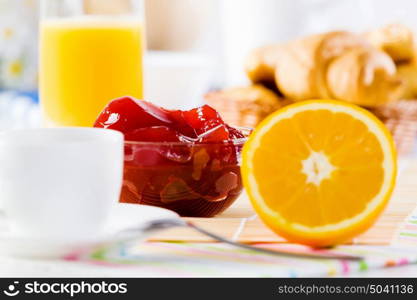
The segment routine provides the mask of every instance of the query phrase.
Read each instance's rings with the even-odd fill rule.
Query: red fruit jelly
[[[187,111],[173,110],[167,110],[156,106],[151,103],[128,97],[124,97],[110,102],[100,115],[95,123],[95,127],[115,129],[125,133],[125,161],[123,186],[120,201],[126,203],[147,204],[167,208],[175,211],[183,216],[204,217],[211,217],[223,211],[233,203],[242,191],[242,182],[240,173],[239,160],[240,152],[248,132],[245,133],[224,123],[217,111],[207,105]]]

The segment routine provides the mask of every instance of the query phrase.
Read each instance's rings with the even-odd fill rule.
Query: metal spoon
[[[168,219],[160,219],[151,221],[140,227],[129,228],[120,232],[119,233],[119,238],[125,241],[134,240],[136,236],[145,234],[148,235],[152,234],[158,231],[175,227],[186,227],[191,228],[219,242],[221,242],[241,248],[277,256],[314,258],[325,259],[339,259],[356,261],[363,260],[363,257],[359,256],[343,254],[323,252],[311,252],[307,253],[303,252],[292,252],[282,249],[276,250],[261,248],[233,241],[206,230],[198,226],[191,222],[180,219],[175,219],[172,218]]]

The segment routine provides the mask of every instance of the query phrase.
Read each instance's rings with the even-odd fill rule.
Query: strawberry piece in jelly
[[[172,123],[168,111],[165,110],[149,102],[135,99],[131,97],[123,97],[114,100],[109,103],[98,117],[94,125],[94,127],[113,129],[118,130],[124,133],[140,128],[155,126],[168,126]]]
[[[172,110],[174,111],[170,111],[170,116],[173,121],[173,125],[172,126],[181,134],[190,138],[196,138],[197,136],[196,132],[195,131],[187,122],[184,117],[184,111],[178,110]]]
[[[152,146],[149,146],[145,147],[145,146],[138,149],[135,149],[132,158],[132,162],[137,166],[145,167],[164,166],[168,164],[169,163],[166,159],[162,154],[160,150],[152,148]]]
[[[166,164],[170,162],[185,163],[191,160],[192,156],[192,148],[187,146],[187,139],[172,129],[164,126],[156,126],[154,127],[142,128],[126,133],[124,138],[128,141],[145,142],[157,142],[162,144],[150,145],[143,145],[142,147],[138,147],[134,158],[141,162],[145,162],[147,166],[157,163]],[[163,144],[165,142],[168,144]]]
[[[178,133],[174,130],[168,127],[164,126],[155,126],[153,127],[141,128],[125,133],[125,139],[128,141],[151,142],[181,142],[181,139]]]
[[[161,189],[160,196],[161,202],[165,204],[170,204],[174,202],[180,201],[184,201],[197,200],[202,196],[195,192],[188,186],[187,182],[182,179],[172,176],[168,177],[168,182],[162,190]]]
[[[243,133],[237,129],[228,125],[226,125],[227,128],[229,132],[229,138],[232,142],[235,139],[240,139],[245,137]]]
[[[224,125],[224,123],[217,111],[208,105],[205,105],[188,111],[184,111],[183,114],[184,118],[188,125],[192,127],[198,135],[200,135],[220,125]]]
[[[226,126],[222,124],[219,125],[203,133],[198,136],[198,142],[203,143],[212,143],[226,141],[229,139],[229,132]]]

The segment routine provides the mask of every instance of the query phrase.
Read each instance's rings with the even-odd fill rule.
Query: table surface
[[[371,229],[357,237],[347,244],[364,245],[389,245],[394,238],[400,225],[409,214],[413,211],[417,204],[417,160],[413,159],[402,159],[399,165],[399,174],[395,190],[387,207],[382,215],[372,227]],[[285,243],[284,239],[278,236],[267,227],[263,223],[257,216],[252,208],[246,195],[244,193],[233,205],[233,206],[220,215],[213,218],[186,218],[205,229],[236,241],[244,243]],[[157,234],[151,237],[152,242],[153,241],[213,242],[213,240],[188,228],[174,228]]]
[[[48,260],[36,260],[0,257],[0,277],[140,277],[155,276],[154,273],[147,273],[146,268],[140,270],[128,267],[122,268],[109,265],[87,263],[80,261]],[[416,204],[417,196],[417,160],[411,159],[401,161],[400,168],[400,179],[392,200],[384,215],[372,229],[354,241],[354,244],[368,244],[381,245],[388,244],[406,216],[411,213]],[[254,242],[253,237],[260,238],[267,242],[283,242],[283,240],[270,232],[267,228],[261,228],[262,224],[252,217],[253,212],[244,196],[234,206],[216,219],[195,220],[207,228],[239,241]],[[417,264],[393,268],[371,269],[367,271],[349,273],[346,277],[417,277]],[[166,232],[152,237],[153,241],[180,240],[203,243],[212,242],[202,236],[190,231],[175,230]],[[213,227],[218,221],[223,222],[220,227]],[[220,271],[213,276],[226,276]],[[169,253],[164,257],[165,261],[170,259]],[[183,268],[187,268],[187,261],[183,261]],[[172,259],[176,259],[173,250]],[[245,220],[244,226],[242,226],[242,220]],[[219,266],[223,262],[219,261]]]

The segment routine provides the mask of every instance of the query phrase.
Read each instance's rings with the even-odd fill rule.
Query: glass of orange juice
[[[40,69],[39,73],[41,108],[44,126],[49,127],[74,126],[92,126],[97,116],[110,100],[126,95],[142,98],[143,94],[143,57],[144,45],[143,0],[42,0],[41,5],[42,13],[40,27]]]

